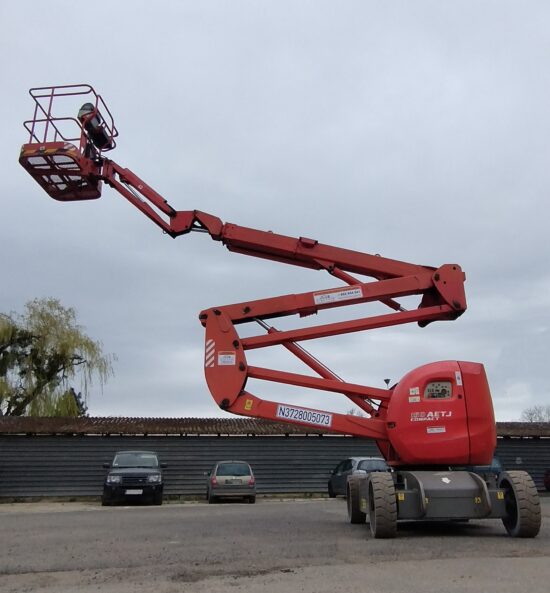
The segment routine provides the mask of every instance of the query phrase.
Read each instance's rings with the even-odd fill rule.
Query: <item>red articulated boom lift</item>
[[[398,520],[463,520],[479,518],[501,518],[510,536],[536,537],[541,523],[540,503],[532,478],[524,471],[505,471],[496,477],[453,467],[491,464],[496,444],[496,429],[490,392],[483,364],[452,360],[427,364],[408,373],[390,390],[345,382],[299,345],[302,341],[413,322],[422,327],[436,320],[454,320],[466,310],[463,270],[455,263],[433,268],[322,244],[312,238],[294,238],[223,222],[218,217],[196,210],[174,210],[163,197],[130,170],[103,156],[115,147],[118,133],[112,116],[102,98],[88,84],[31,88],[35,106],[33,118],[24,123],[30,140],[22,146],[19,162],[51,197],[62,202],[99,199],[105,182],[173,238],[192,232],[205,232],[234,252],[329,273],[342,283],[335,288],[280,296],[210,308],[201,312],[199,318],[206,331],[204,366],[207,384],[216,403],[228,412],[374,439],[393,471],[353,477],[348,481],[348,516],[352,523],[369,521],[373,537],[394,537]],[[342,414],[261,399],[247,390],[248,378],[343,394],[368,415]],[[371,302],[384,303],[391,313],[279,332],[266,320],[289,315],[307,316],[327,309]],[[314,374],[300,374],[248,365],[246,351],[280,344],[312,370]],[[263,329],[260,335],[241,338],[236,327],[253,321]],[[419,297],[417,309],[405,310],[395,299],[415,295]],[[75,101],[70,115],[57,113],[57,106]]]

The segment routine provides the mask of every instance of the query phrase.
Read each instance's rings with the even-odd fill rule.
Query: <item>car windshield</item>
[[[123,453],[120,453],[115,456],[112,466],[115,467],[146,467],[155,468],[159,466],[158,459],[156,455],[152,453],[142,452],[127,452]]]
[[[216,476],[247,476],[251,474],[250,467],[245,463],[225,463],[218,465]]]
[[[366,460],[360,461],[357,467],[358,470],[371,471],[387,471],[388,467],[385,461],[381,460],[374,459],[370,460]]]

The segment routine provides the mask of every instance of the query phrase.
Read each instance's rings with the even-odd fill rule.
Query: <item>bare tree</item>
[[[530,407],[523,410],[521,416],[521,420],[525,422],[550,422],[550,405],[537,405]]]

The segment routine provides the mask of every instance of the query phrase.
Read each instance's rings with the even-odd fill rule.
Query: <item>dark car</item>
[[[161,506],[163,499],[163,490],[164,484],[162,470],[167,465],[160,463],[157,454],[152,451],[119,451],[115,455],[111,464],[103,465],[110,470],[105,479],[101,501],[103,506],[111,505],[116,502],[131,501],[149,502]]]
[[[473,465],[454,467],[450,469],[457,470],[463,470],[473,472],[480,475],[487,481],[495,483],[497,481],[500,474],[504,469],[498,457],[495,456],[489,465]]]
[[[256,499],[256,481],[251,467],[246,461],[238,461],[229,460],[217,462],[207,475],[207,489],[206,496],[209,503],[213,503],[217,501],[221,498],[238,498],[246,500],[250,503],[255,503]]]
[[[543,480],[545,488],[548,491],[550,491],[550,469],[546,469],[545,471]]]
[[[349,476],[358,471],[362,472],[385,471],[391,471],[384,459],[380,457],[350,457],[340,462],[332,472],[328,484],[328,493],[329,497],[333,498],[338,495],[346,495],[347,481]]]

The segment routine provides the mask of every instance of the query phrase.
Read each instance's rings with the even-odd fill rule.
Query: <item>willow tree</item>
[[[58,299],[35,299],[27,303],[23,314],[0,314],[0,412],[5,415],[76,416],[84,414],[91,386],[96,380],[102,387],[112,373],[112,355],[103,355],[101,343],[90,338],[77,323],[75,309],[62,306]]]

